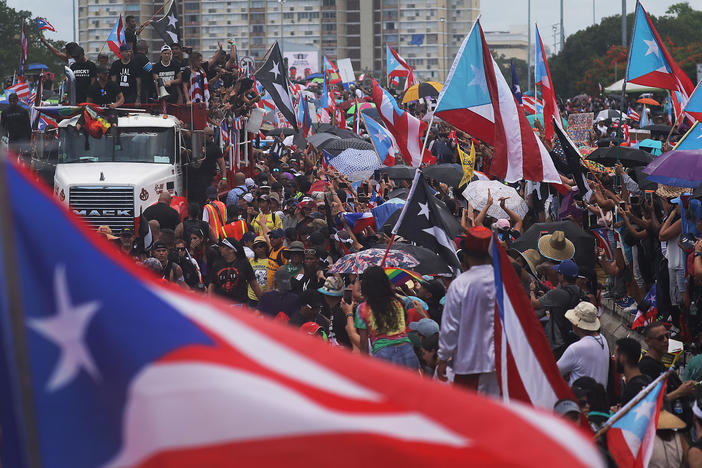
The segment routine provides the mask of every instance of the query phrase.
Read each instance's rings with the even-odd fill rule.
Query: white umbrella
[[[487,214],[492,217],[498,219],[509,219],[509,215],[500,207],[499,199],[503,197],[507,197],[505,203],[506,207],[513,211],[519,216],[523,218],[526,214],[528,210],[526,203],[519,195],[515,189],[498,181],[490,180],[477,180],[469,183],[463,193],[464,198],[469,201],[474,209],[481,210],[485,207],[488,197],[488,189],[493,199],[493,203],[488,209]]]
[[[622,115],[621,111],[612,109],[606,109],[599,112],[594,120],[595,123],[609,119],[615,120],[619,120]]]

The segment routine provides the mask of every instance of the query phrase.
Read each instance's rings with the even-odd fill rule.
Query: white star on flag
[[[271,70],[270,71],[274,74],[276,81],[281,72],[280,71],[279,64],[274,61],[273,62],[273,66]]]
[[[478,86],[482,89],[487,90],[487,86],[483,77],[481,73],[482,69],[477,67],[471,63],[470,65],[472,74],[474,75],[472,80],[467,83],[468,87],[474,86]]]
[[[386,135],[381,131],[379,129],[376,135],[376,138],[381,142],[385,141],[386,137]]]
[[[32,319],[28,322],[28,326],[36,331],[58,347],[60,354],[58,361],[48,382],[46,390],[51,393],[66,385],[75,378],[81,369],[85,369],[95,380],[99,379],[99,372],[88,350],[84,340],[87,327],[94,315],[101,306],[100,302],[94,301],[78,305],[72,305],[66,275],[65,265],[58,265],[54,272],[54,293],[57,310],[55,315],[48,317]]]
[[[650,55],[651,53],[655,54],[660,59],[659,48],[655,40],[645,40],[644,38],[643,42],[644,41],[648,48],[645,54],[645,56]]]
[[[429,211],[428,203],[423,203],[419,202],[418,204],[420,207],[420,211],[419,209],[418,215],[424,215],[428,221],[430,216]]]
[[[169,23],[168,26],[173,26],[175,27],[178,20],[173,14],[172,14],[168,16]]]
[[[635,407],[632,411],[636,414],[635,421],[642,417],[649,419],[654,408],[655,404],[653,401],[645,400]]]

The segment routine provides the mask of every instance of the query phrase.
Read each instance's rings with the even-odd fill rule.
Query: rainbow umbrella
[[[422,276],[412,271],[405,269],[393,267],[385,267],[384,269],[386,274],[389,278],[394,286],[400,286],[411,280],[419,282],[423,282]]]
[[[368,102],[362,102],[358,103],[359,106],[361,111],[362,111],[366,109],[372,109],[376,108],[375,104]],[[352,104],[347,111],[347,115],[348,114],[354,113],[356,108],[356,104]]]

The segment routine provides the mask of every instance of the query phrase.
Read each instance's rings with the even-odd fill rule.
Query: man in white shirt
[[[496,375],[494,343],[495,288],[492,262],[488,252],[492,234],[490,230],[481,226],[469,229],[461,245],[463,254],[470,268],[455,279],[448,288],[440,326],[437,374],[439,379],[445,382],[448,360],[453,359],[454,384],[489,394],[500,395]]]
[[[578,341],[570,345],[565,351],[557,363],[560,373],[564,376],[569,376],[569,384],[572,385],[574,381],[583,376],[591,377],[606,388],[607,386],[610,354],[607,341],[603,335],[599,333],[600,327],[600,322],[597,316],[597,307],[591,303],[582,301],[574,308],[567,311],[565,317],[571,322],[575,335],[579,337]]]

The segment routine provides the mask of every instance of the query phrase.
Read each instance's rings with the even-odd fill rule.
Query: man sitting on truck
[[[107,66],[99,65],[97,71],[97,81],[90,87],[87,98],[87,102],[109,107],[114,108],[121,106],[124,102],[124,97],[119,87],[116,82],[109,80],[109,70]]]

